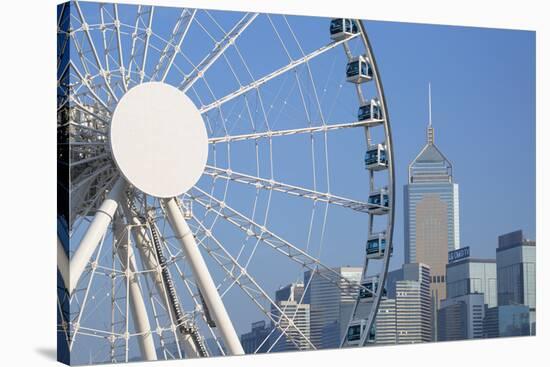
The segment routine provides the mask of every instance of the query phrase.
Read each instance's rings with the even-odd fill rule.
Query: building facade
[[[530,316],[531,334],[535,334],[536,314],[536,242],[524,239],[523,232],[520,230],[500,236],[498,240],[498,247],[496,251],[497,277],[498,301],[498,306],[511,305],[528,305]]]
[[[397,344],[397,330],[396,307],[396,303],[395,299],[381,299],[375,322],[375,344]]]
[[[275,320],[270,327],[275,329],[271,335],[270,340],[272,351],[280,351],[305,350],[310,349],[310,305],[304,302],[304,283],[293,283],[284,287],[276,292],[275,302],[277,307],[272,306],[272,315]]]
[[[434,128],[430,125],[427,130],[427,143],[409,166],[408,184],[404,186],[404,227],[405,263],[423,263],[429,265],[431,272],[431,292],[437,308],[441,299],[446,298],[445,269],[448,259],[448,252],[456,249],[460,246],[459,221],[459,189],[458,184],[454,183],[451,163],[436,146],[434,140]]]
[[[262,320],[257,322],[252,323],[250,332],[241,335],[240,340],[245,353],[248,354],[260,353],[264,353],[268,351],[271,345],[268,337],[272,329],[267,325],[266,321]]]
[[[485,316],[485,301],[483,293],[476,293],[474,294],[468,294],[442,300],[440,309],[438,315],[438,341],[444,341],[470,339],[483,338],[483,324]]]
[[[408,280],[401,280],[396,282],[396,297],[395,301],[396,317],[396,340],[398,344],[428,342],[432,340],[432,324],[431,299],[429,285],[420,281]]]
[[[484,298],[484,303],[489,307],[493,307],[497,306],[497,280],[496,259],[486,259],[466,258],[455,262],[450,263],[446,265],[446,281],[447,299],[450,299],[476,293],[483,294]]]
[[[311,341],[317,349],[338,348],[348,323],[351,311],[351,307],[355,303],[359,285],[361,280],[362,268],[358,267],[339,267],[332,269],[341,276],[340,277],[333,273],[326,270],[317,270],[314,274],[311,270],[304,273],[304,283],[306,287],[304,298],[304,303],[310,304],[310,329]],[[345,281],[339,277],[347,278],[348,282]]]
[[[530,314],[529,307],[525,305],[503,305],[487,309],[483,326],[483,333],[485,338],[520,336],[526,336],[531,335]]]

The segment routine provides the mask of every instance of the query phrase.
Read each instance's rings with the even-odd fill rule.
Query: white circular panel
[[[157,82],[152,82],[139,85],[129,90],[120,100],[113,114],[110,130],[110,139],[112,154],[115,162],[127,181],[145,193],[161,198],[168,198],[183,194],[197,182],[204,170],[208,154],[208,139],[202,116],[192,101],[182,92],[170,85]]]

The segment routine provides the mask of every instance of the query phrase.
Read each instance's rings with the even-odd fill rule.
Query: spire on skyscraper
[[[429,119],[427,131],[427,144],[433,145],[434,143],[434,130],[432,126],[432,113],[431,92],[431,84],[429,81],[428,88],[428,99],[429,115]]]

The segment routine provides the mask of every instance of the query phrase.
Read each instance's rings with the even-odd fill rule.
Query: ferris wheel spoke
[[[70,163],[67,165],[71,168],[84,164],[86,164],[90,163],[94,161],[103,160],[107,161],[110,157],[110,153],[102,153],[102,154],[79,160]],[[102,162],[105,163],[107,162]]]
[[[263,305],[262,301],[266,302],[280,314],[282,318],[286,319],[290,324],[290,319],[271,298],[268,294],[251,275],[225,248],[222,244],[202,222],[193,217],[193,220],[197,223],[200,228],[196,231],[195,236],[202,235],[212,240],[213,245],[209,246],[202,240],[201,245],[210,256],[224,271],[243,291],[254,303],[266,317],[268,317],[283,333],[284,331],[277,322],[273,315],[272,311]],[[301,330],[297,329],[301,337],[305,339],[314,350],[316,348],[303,333]],[[294,345],[300,349],[300,345],[292,339]],[[239,270],[237,275],[235,269]],[[222,259],[228,260],[226,263]]]
[[[127,69],[128,73],[127,79],[124,81],[125,89],[128,89],[130,80],[134,69],[135,67],[135,71],[139,76],[139,83],[142,83],[145,76],[145,69],[149,44],[150,36],[152,33],[152,28],[151,28],[154,11],[154,6],[145,6],[139,5],[137,8],[134,30],[132,34],[132,44],[128,67]],[[138,63],[139,51],[138,40],[143,40],[143,48],[140,61]],[[139,33],[142,24],[146,27],[143,35]]]
[[[355,35],[351,36],[344,40],[335,41],[316,50],[298,59],[292,61],[288,64],[275,71],[256,80],[227,95],[210,104],[200,108],[200,112],[203,114],[211,110],[219,107],[223,104],[234,99],[235,98],[250,91],[258,88],[273,79],[303,64],[351,39],[358,36],[356,33]]]
[[[258,13],[246,13],[236,25],[225,35],[223,39],[216,43],[214,48],[193,70],[181,83],[178,88],[184,92],[185,92],[199,79],[203,77],[206,72],[225,51],[230,45],[234,44],[236,40],[253,21],[258,15]]]
[[[198,194],[189,193],[189,196],[197,203],[206,209],[212,211],[225,220],[238,228],[244,232],[249,236],[258,239],[270,247],[306,268],[312,271],[323,270],[318,274],[339,288],[344,284],[348,286],[357,286],[347,278],[343,276],[333,269],[323,263],[318,259],[313,257],[294,245],[274,233],[265,227],[258,224],[252,220],[213,196],[196,186],[192,190],[198,192]],[[332,275],[330,276],[324,274],[325,272]]]
[[[75,72],[82,85],[84,85],[88,91],[98,104],[100,104],[106,110],[110,113],[112,113],[111,109],[105,101],[101,98],[98,95],[90,84],[91,84],[89,80],[82,75],[82,74],[74,64],[72,61],[70,61],[71,67]]]
[[[99,57],[97,50],[90,33],[89,26],[84,17],[84,15],[78,1],[74,0],[74,4],[80,19],[82,26],[84,32],[95,61],[100,74],[104,81],[107,89],[112,98],[118,103],[118,98],[112,88],[107,78],[107,70],[103,66]]]
[[[317,191],[283,183],[273,180],[254,176],[242,173],[236,172],[230,169],[223,169],[207,165],[204,174],[213,177],[220,178],[250,185],[260,189],[271,190],[285,193],[290,195],[341,206],[364,213],[368,213],[368,204],[366,203],[328,193],[319,192]]]
[[[101,122],[106,126],[110,125],[110,123],[108,119],[108,117],[101,116],[100,114],[95,112],[89,108],[87,108],[73,95],[71,95],[70,100],[76,107],[78,110]],[[95,132],[99,133],[103,135],[106,135],[106,131],[102,131],[95,129]],[[88,127],[88,126],[76,124],[78,126],[83,126]]]
[[[121,39],[121,31],[120,33],[121,23],[119,17],[118,4],[113,4],[114,18],[114,25],[116,33],[116,41],[118,57],[118,61],[120,72],[122,79],[122,85],[125,92],[127,91],[126,76],[126,71],[125,67],[123,51]]]
[[[379,120],[369,120],[344,123],[325,124],[318,126],[311,126],[302,128],[281,130],[271,130],[263,132],[257,132],[246,134],[221,136],[209,138],[209,144],[227,143],[241,141],[268,139],[275,137],[302,134],[324,133],[330,131],[350,128],[365,127],[383,122],[383,120]]]
[[[111,69],[110,60],[112,57],[111,53],[113,49],[111,45],[113,38],[109,39],[107,33],[109,27],[114,27],[114,18],[112,24],[108,25],[105,18],[110,16],[106,8],[107,4],[99,3],[100,11],[100,30],[102,38],[103,44],[103,52],[105,71],[107,76],[110,77],[111,73]]]
[[[177,55],[181,51],[181,46],[186,36],[196,14],[196,9],[189,11],[188,9],[184,9],[179,16],[173,29],[170,39],[167,43],[160,56],[151,76],[151,80],[157,80],[157,78],[163,69],[162,75],[159,80],[164,82],[170,70]]]

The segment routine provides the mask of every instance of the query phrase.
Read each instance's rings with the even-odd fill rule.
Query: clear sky
[[[384,85],[393,133],[396,179],[396,219],[394,237],[394,252],[390,268],[400,267],[403,262],[403,186],[407,181],[407,166],[424,145],[428,114],[428,82],[432,85],[432,113],[436,144],[453,164],[455,182],[459,183],[461,246],[471,246],[473,257],[494,257],[498,235],[522,228],[529,238],[535,238],[535,36],[533,32],[366,21],[366,25]],[[322,205],[316,205],[311,238],[307,240],[312,204],[275,192],[270,200],[263,190],[254,209],[254,187],[232,182],[225,197],[226,203],[270,229],[313,255],[321,253],[321,260],[329,266],[361,264],[367,232],[366,217],[345,209],[333,208],[329,211],[324,236],[321,236],[324,212]],[[345,55],[340,47],[311,62],[315,89],[307,81],[307,68],[298,68],[297,74],[306,100],[302,104],[295,76],[291,73],[278,77],[261,89],[268,122],[273,130],[307,126],[308,119],[302,105],[308,106],[309,118],[317,126],[322,116],[327,123],[356,122],[357,100],[353,86],[345,82]],[[316,182],[319,191],[328,190],[325,172],[329,172],[331,193],[366,201],[368,193],[368,178],[363,166],[365,139],[359,128],[329,134],[329,168],[324,166],[324,145],[322,139],[315,140]],[[303,270],[265,246],[257,246],[240,231],[218,218],[214,233],[235,257],[244,248],[242,260],[252,255],[249,271],[271,295],[278,287],[301,278]],[[255,80],[287,63],[286,56],[266,17],[260,17],[239,37],[238,46]],[[310,135],[273,139],[273,177],[280,181],[313,188]],[[230,157],[232,170],[254,175],[258,160],[261,176],[270,178],[269,151],[264,139],[256,155],[254,146],[246,143],[232,143],[230,155],[222,144],[216,154],[210,151],[209,164],[224,168],[228,166]],[[223,105],[224,121],[229,134],[251,133],[250,122],[255,122],[259,131],[265,130],[265,120],[257,99],[250,95],[252,116],[248,118],[242,97]],[[328,43],[329,18],[287,17],[306,54]],[[250,323],[263,317],[255,306],[233,287],[223,298],[239,334],[250,329]],[[181,49],[193,63],[198,63],[212,47],[204,29],[194,23]],[[221,59],[205,75],[217,99],[238,88],[226,63]],[[153,31],[167,39],[179,12],[166,8],[155,11]],[[301,54],[282,18],[274,17],[273,21],[294,59]],[[228,48],[226,54],[242,84],[247,84],[245,68],[235,50]],[[207,86],[198,82],[190,96],[198,106],[212,101]],[[210,12],[223,28],[230,29],[242,15],[238,13]],[[221,30],[204,12],[197,17],[214,38],[221,39]],[[208,114],[212,126],[209,136],[225,135],[217,110]],[[153,39],[148,72],[152,69],[164,44],[158,39]],[[136,8],[121,6],[121,22],[133,25]],[[97,4],[83,5],[90,24],[98,23]],[[176,85],[183,79],[177,68],[173,68],[165,81]],[[190,70],[184,58],[177,56],[174,63],[182,70]],[[216,280],[223,280],[223,274],[207,259]],[[131,42],[127,32],[123,41],[127,60]],[[215,197],[224,198],[223,185],[217,185],[213,192]],[[324,116],[316,112],[315,92],[319,97]],[[102,43],[100,31],[93,34],[96,46]],[[93,306],[102,312],[110,305],[106,302]],[[81,234],[76,234],[70,244],[73,251]],[[212,224],[214,219],[210,213],[203,220],[206,225]],[[208,188],[208,178],[203,178],[198,187]],[[203,214],[198,204],[193,208],[198,218]],[[264,214],[269,202],[270,211],[266,222]],[[226,280],[220,289],[225,290],[231,283]],[[87,350],[84,346],[80,353],[87,356]],[[105,256],[108,265],[110,251]]]

